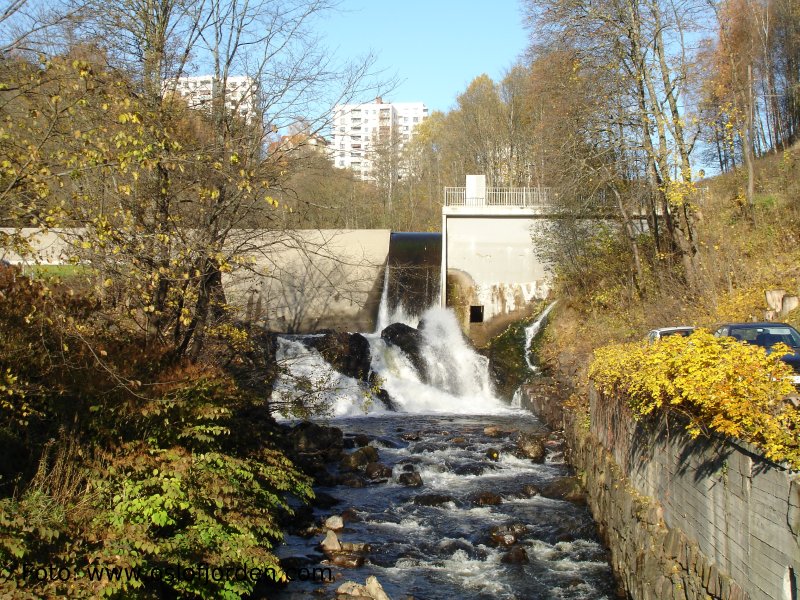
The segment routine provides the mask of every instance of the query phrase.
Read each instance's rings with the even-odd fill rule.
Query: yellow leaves
[[[645,342],[609,345],[598,349],[590,369],[590,377],[600,392],[606,395],[622,394],[636,416],[641,417],[669,407],[689,417],[688,432],[695,436],[708,429],[747,441],[761,447],[770,459],[800,462],[800,441],[792,423],[800,423],[800,412],[784,403],[783,398],[794,390],[788,378],[792,370],[780,359],[789,349],[776,347],[768,356],[764,349],[728,338],[716,338],[706,331],[699,331],[689,337],[672,336],[650,345]]]
[[[279,202],[271,196],[267,196],[266,195],[265,200],[269,205],[275,207],[273,208],[278,208],[279,206]]]

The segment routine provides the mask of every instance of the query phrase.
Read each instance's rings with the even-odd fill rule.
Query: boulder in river
[[[474,503],[480,506],[491,506],[498,505],[502,503],[502,497],[495,493],[486,491],[478,494],[472,499]]]
[[[320,336],[302,338],[302,343],[308,347],[315,348],[332,367],[341,373],[350,377],[364,381],[368,380],[370,372],[371,356],[369,342],[361,333],[351,333],[327,331]]]
[[[538,496],[541,494],[541,490],[536,486],[532,484],[524,484],[520,493],[521,496],[527,498]]]
[[[341,551],[341,545],[336,534],[332,530],[328,530],[324,539],[320,545],[322,549],[326,554]]]
[[[514,546],[501,558],[501,562],[508,564],[524,564],[529,563],[529,559],[526,550],[521,546]]]
[[[353,471],[365,468],[369,463],[378,461],[378,452],[373,446],[366,446],[342,457],[340,464],[340,469],[344,471]]]
[[[505,437],[511,435],[512,431],[505,429],[501,429],[500,427],[493,425],[484,428],[483,432],[486,436],[494,438]]]
[[[577,477],[565,477],[556,480],[542,487],[541,491],[541,495],[548,498],[563,500],[576,503],[586,503],[586,494],[581,485]]]
[[[328,427],[305,421],[299,424],[292,429],[290,436],[292,443],[297,452],[306,453],[322,452],[330,450],[341,450],[343,447],[343,434],[340,428],[332,427]]]
[[[344,522],[341,516],[337,515],[332,515],[325,520],[324,524],[325,528],[330,530],[337,531],[343,529],[344,525]]]
[[[359,553],[345,552],[337,552],[328,558],[335,565],[344,568],[357,568],[363,565],[365,561],[365,557]]]
[[[366,482],[363,477],[356,474],[351,473],[346,475],[342,477],[340,481],[340,485],[347,487],[354,488],[362,488],[366,487]]]
[[[423,481],[419,473],[415,471],[411,472],[405,472],[401,474],[398,478],[398,482],[402,485],[409,487],[420,487],[423,485]]]
[[[371,462],[366,465],[365,472],[367,478],[374,480],[387,479],[392,476],[392,469],[384,464],[377,462]]]
[[[422,494],[415,497],[413,502],[417,505],[422,506],[438,506],[450,502],[454,502],[454,498],[451,496],[443,494],[429,493],[431,494]]]
[[[517,452],[520,457],[527,458],[537,463],[544,462],[546,454],[544,441],[543,437],[527,433],[521,433],[517,439]]]
[[[519,538],[528,531],[526,526],[521,523],[512,523],[509,524],[492,527],[490,531],[490,538],[495,545],[511,547],[519,540]]]
[[[344,583],[339,586],[336,591],[336,600],[391,600],[389,596],[386,594],[381,585],[375,576],[369,576],[366,580],[365,585],[350,581]]]
[[[381,333],[381,337],[387,343],[398,347],[406,354],[420,376],[421,381],[427,381],[427,366],[422,354],[422,348],[424,344],[423,334],[420,331],[402,323],[393,323],[385,328]]]

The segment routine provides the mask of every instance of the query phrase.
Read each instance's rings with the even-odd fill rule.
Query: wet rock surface
[[[370,373],[371,356],[369,342],[362,334],[330,331],[324,331],[320,336],[305,336],[299,339],[305,346],[316,349],[330,365],[343,374],[356,379],[367,381]]]
[[[406,355],[417,370],[424,382],[427,376],[427,364],[422,356],[423,338],[423,334],[418,330],[402,323],[393,323],[385,328],[381,333],[381,337],[389,344],[399,347]]]
[[[336,421],[336,425],[346,432],[341,439],[352,441],[353,448],[325,464],[328,486],[316,490],[327,510],[316,506],[312,537],[289,536],[286,546],[279,549],[297,563],[304,557],[308,568],[329,566],[338,582],[325,585],[297,582],[269,598],[288,600],[292,593],[306,593],[307,597],[371,599],[360,582],[377,573],[384,593],[393,598],[548,598],[554,589],[577,590],[563,596],[575,600],[612,600],[615,587],[609,568],[601,566],[606,557],[586,508],[572,500],[571,474],[565,465],[551,462],[553,452],[545,433],[531,420],[524,432],[544,441],[547,461],[541,464],[518,454],[517,439],[525,420],[479,417],[424,417],[405,415]],[[546,497],[538,493],[545,488],[568,499]],[[338,592],[344,581],[352,585]],[[559,562],[568,560],[569,570]],[[326,549],[318,545],[327,539]],[[489,456],[496,450],[496,461]]]

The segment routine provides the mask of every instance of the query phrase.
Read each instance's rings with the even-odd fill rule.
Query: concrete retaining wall
[[[227,299],[240,318],[256,321],[276,332],[308,332],[326,328],[355,331],[372,331],[376,323],[390,241],[390,230],[301,230],[297,231],[233,230],[228,235],[228,255],[243,258],[240,269],[222,279]],[[32,249],[31,256],[21,256],[9,248],[0,248],[0,258],[12,263],[58,265],[86,253],[81,248],[83,229],[52,230],[43,234],[37,229],[25,229],[20,232],[28,239]],[[0,233],[15,234],[15,229],[0,229]]]
[[[589,492],[589,503],[602,534],[612,552],[612,564],[633,599],[703,599],[798,600],[800,558],[800,474],[763,458],[755,448],[721,439],[691,438],[680,424],[662,419],[645,425],[634,421],[625,405],[617,399],[602,398],[592,390],[590,394],[590,417],[546,408],[561,401],[547,387],[529,389],[527,405],[555,427],[563,427],[571,449],[570,460],[579,471]]]

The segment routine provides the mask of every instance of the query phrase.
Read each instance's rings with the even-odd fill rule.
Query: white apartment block
[[[416,127],[428,117],[428,110],[424,103],[385,103],[379,96],[373,103],[337,105],[334,110],[330,150],[335,167],[352,169],[362,180],[372,180],[373,152],[376,141],[388,138],[393,129],[396,133],[399,149],[414,136]]]
[[[256,116],[257,112],[258,87],[256,82],[253,78],[246,76],[227,77],[226,87],[225,104],[228,110],[239,115],[249,122]],[[215,87],[218,84],[211,75],[180,77],[175,83],[175,91],[181,96],[186,99],[190,108],[210,108]]]

